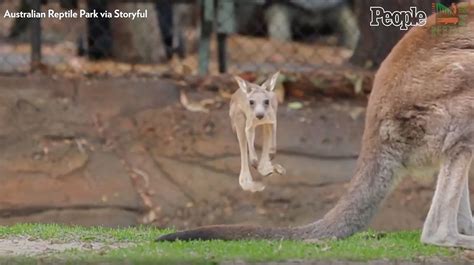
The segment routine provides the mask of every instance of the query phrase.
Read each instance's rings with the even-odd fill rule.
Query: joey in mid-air
[[[222,225],[210,226],[164,235],[158,241],[208,239],[238,240],[243,239],[270,239],[317,240],[325,238],[345,238],[367,227],[382,201],[387,197],[397,180],[404,176],[437,173],[437,183],[431,205],[423,226],[421,241],[430,244],[474,249],[474,225],[471,206],[469,202],[468,174],[474,154],[474,10],[463,3],[458,8],[466,11],[466,22],[440,34],[435,15],[429,17],[425,25],[411,28],[395,46],[377,71],[368,103],[362,144],[355,170],[347,191],[329,212],[320,219],[309,224],[287,228],[260,227],[243,225]]]
[[[238,84],[239,88],[231,97],[230,108],[229,114],[233,131],[236,133],[239,144],[241,159],[241,167],[239,177],[239,183],[243,190],[254,192],[264,190],[264,185],[260,182],[254,181],[250,171],[249,162],[261,175],[266,176],[276,172],[280,174],[284,174],[284,169],[279,165],[271,162],[276,153],[276,142],[277,112],[278,102],[273,90],[276,84],[279,73],[279,71],[261,85],[248,82],[237,76],[235,78]],[[262,128],[263,135],[262,140],[262,153],[259,161],[254,145],[256,126]]]

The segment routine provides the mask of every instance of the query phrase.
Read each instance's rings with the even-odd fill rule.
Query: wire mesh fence
[[[269,72],[277,69],[295,72],[305,71],[326,65],[342,64],[350,57],[359,37],[359,33],[353,9],[353,3],[348,0],[294,0],[290,1],[246,0],[241,1],[229,0],[185,0],[175,1],[167,0],[145,1],[69,0],[3,0],[0,4],[0,73],[28,72],[35,67],[45,67],[55,72],[67,75],[120,75],[131,73],[161,74],[167,72],[178,72],[184,74],[214,74],[220,72],[237,73],[247,71]]]

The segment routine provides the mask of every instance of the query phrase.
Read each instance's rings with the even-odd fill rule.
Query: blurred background
[[[86,18],[70,19],[45,18],[41,19],[2,18],[0,35],[2,39],[0,71],[5,72],[25,72],[42,64],[56,71],[68,74],[123,74],[128,71],[151,74],[162,74],[168,71],[190,74],[238,73],[248,71],[270,72],[277,69],[293,72],[300,72],[330,65],[341,65],[349,61],[359,66],[375,67],[404,32],[397,29],[378,27],[370,28],[367,23],[370,18],[368,2],[348,0],[296,0],[288,1],[266,0],[239,1],[227,0],[189,0],[123,1],[91,0],[4,0],[0,6],[3,15],[7,11],[14,12],[47,11],[51,9],[57,12],[85,10],[135,12],[140,9],[142,16],[146,10],[146,18],[128,19]],[[402,8],[411,1],[382,4],[388,9]],[[431,2],[415,1],[421,10],[431,11]],[[108,61],[107,69],[97,70],[93,66],[96,61]],[[361,32],[360,27],[367,32]]]
[[[88,225],[123,226],[146,224],[182,228],[208,224],[241,222],[278,225],[300,224],[322,216],[344,192],[355,165],[363,129],[365,109],[375,71],[393,46],[406,33],[395,27],[370,27],[370,6],[382,6],[387,10],[407,10],[411,5],[430,14],[435,3],[449,6],[452,1],[430,1],[298,0],[284,1],[270,0],[130,1],[82,0],[2,0],[0,6],[0,107],[0,224],[23,222],[51,222]],[[280,102],[277,161],[287,168],[286,176],[272,176],[263,179],[267,186],[264,192],[253,194],[241,191],[237,181],[240,163],[237,142],[231,131],[228,116],[228,100],[237,87],[231,75],[239,75],[251,82],[261,82],[277,69],[282,73],[277,83],[276,92]],[[385,230],[420,228],[427,211],[435,183],[431,175],[423,179],[405,178],[392,194],[372,223],[372,227]],[[123,18],[27,19],[5,17],[5,12],[43,12],[50,9],[60,12],[85,10],[135,12],[148,17],[131,20]],[[261,179],[257,172],[253,172],[254,178]]]

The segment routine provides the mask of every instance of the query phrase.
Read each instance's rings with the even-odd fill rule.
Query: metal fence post
[[[31,66],[31,71],[33,71],[37,69],[41,63],[41,19],[39,18],[35,18],[30,21],[31,32],[31,61],[30,68]],[[38,13],[41,12],[41,0],[33,0],[31,1],[32,9],[34,10],[38,12]]]
[[[214,8],[214,0],[200,0],[201,7],[200,5],[201,11],[201,31],[200,35],[198,56],[199,64],[199,74],[204,75],[208,74],[208,70],[210,57],[210,47],[211,35],[213,30]]]
[[[218,63],[219,73],[225,73],[227,70],[227,50],[226,46],[227,34],[223,33],[219,33],[217,34],[218,54]]]
[[[235,32],[236,25],[235,18],[235,2],[232,0],[217,0],[217,12],[216,16],[217,28],[218,54],[219,73],[225,73],[227,70],[227,53],[226,44],[227,36]]]

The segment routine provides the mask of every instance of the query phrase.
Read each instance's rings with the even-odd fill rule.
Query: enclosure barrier
[[[313,69],[329,64],[342,64],[349,58],[358,40],[359,34],[351,2],[347,0],[325,1],[321,0],[269,1],[264,0],[246,1],[224,0],[158,0],[138,1],[128,0],[118,1],[96,0],[23,0],[19,1],[7,0],[0,3],[1,23],[4,29],[0,37],[0,73],[13,73],[34,71],[46,66],[60,72],[74,72],[78,74],[93,74],[99,68],[119,69],[120,74],[127,69],[145,69],[152,74],[173,71],[200,75],[229,72],[261,71],[265,72],[280,69],[297,72]],[[6,10],[11,13],[26,12],[46,13],[50,10],[57,12],[91,12],[95,10],[99,13],[109,11],[113,16],[115,9],[127,14],[136,13],[138,18],[68,18],[62,19],[47,17],[26,19],[5,17]]]

